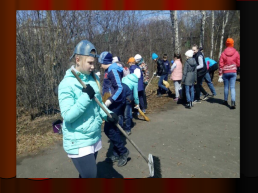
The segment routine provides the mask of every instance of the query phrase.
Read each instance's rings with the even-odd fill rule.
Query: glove
[[[87,84],[85,89],[84,87],[82,90],[82,92],[83,92],[88,94],[90,99],[92,99],[94,97],[95,93],[94,89],[90,86],[92,85]]]
[[[108,99],[108,101],[107,99],[105,103],[106,107],[109,107],[111,105],[111,101]]]
[[[117,124],[118,122],[118,117],[115,113],[111,113],[109,114],[113,117],[111,119],[108,115],[107,117],[107,121],[111,123]]]
[[[218,82],[223,82],[222,76],[223,75],[219,76]]]
[[[139,109],[139,105],[137,105],[133,108],[138,109]]]
[[[158,75],[156,73],[156,70],[153,74],[154,74],[154,76]]]

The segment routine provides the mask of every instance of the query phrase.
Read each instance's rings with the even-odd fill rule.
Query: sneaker
[[[200,100],[196,100],[192,103],[194,104],[201,103],[201,101]]]
[[[202,100],[204,101],[207,100],[210,95],[207,93]]]
[[[161,97],[163,95],[159,94],[158,93],[157,97]]]
[[[129,150],[127,150],[127,152],[119,157],[119,160],[117,165],[118,167],[122,167],[122,166],[126,165],[128,156],[129,154]]]
[[[191,107],[195,106],[193,104],[193,102],[190,102]]]
[[[113,163],[119,161],[119,156],[111,155],[113,156],[108,157],[106,160],[106,162]]]
[[[178,97],[177,96],[174,100],[174,101],[178,101]]]
[[[129,137],[130,133],[131,135],[131,131],[125,131]]]
[[[141,111],[145,114],[146,112],[145,108],[144,110]]]

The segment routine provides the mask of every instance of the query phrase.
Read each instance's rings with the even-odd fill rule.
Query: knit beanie
[[[112,64],[112,54],[106,51],[104,52],[102,52],[99,57],[98,60],[99,63],[104,64]]]
[[[234,40],[232,38],[228,38],[226,41],[226,46],[229,47],[234,47]]]
[[[114,56],[116,57],[113,57],[112,63],[115,63],[120,62],[120,58],[118,56]]]
[[[138,63],[142,58],[142,56],[138,54],[137,53],[134,57],[136,63]]]
[[[127,63],[127,64],[130,63],[135,63],[135,61],[134,57],[130,57]]]
[[[134,70],[134,74],[138,77],[136,78],[141,78],[141,72],[139,68],[137,68]]]
[[[193,53],[195,53],[191,50],[189,50],[185,53],[185,57],[186,56],[190,58],[193,57]]]
[[[153,60],[158,58],[158,55],[156,53],[152,53],[152,58]]]

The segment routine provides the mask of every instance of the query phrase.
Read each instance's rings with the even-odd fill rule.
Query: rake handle
[[[117,122],[116,125],[118,128],[122,133],[129,141],[136,149],[144,159],[147,163],[149,163],[148,159],[145,157],[141,151],[134,142],[130,139],[126,133]],[[94,99],[96,102],[107,115],[108,117],[112,118],[111,114],[106,110],[106,109],[94,95]],[[71,71],[76,78],[85,89],[86,87],[85,83],[81,80],[74,70],[71,70]]]

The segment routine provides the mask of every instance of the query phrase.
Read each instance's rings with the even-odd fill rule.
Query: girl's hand
[[[92,99],[94,97],[95,93],[94,89],[88,84],[87,83],[86,88],[83,88],[82,91],[83,92],[88,94],[90,99]]]

